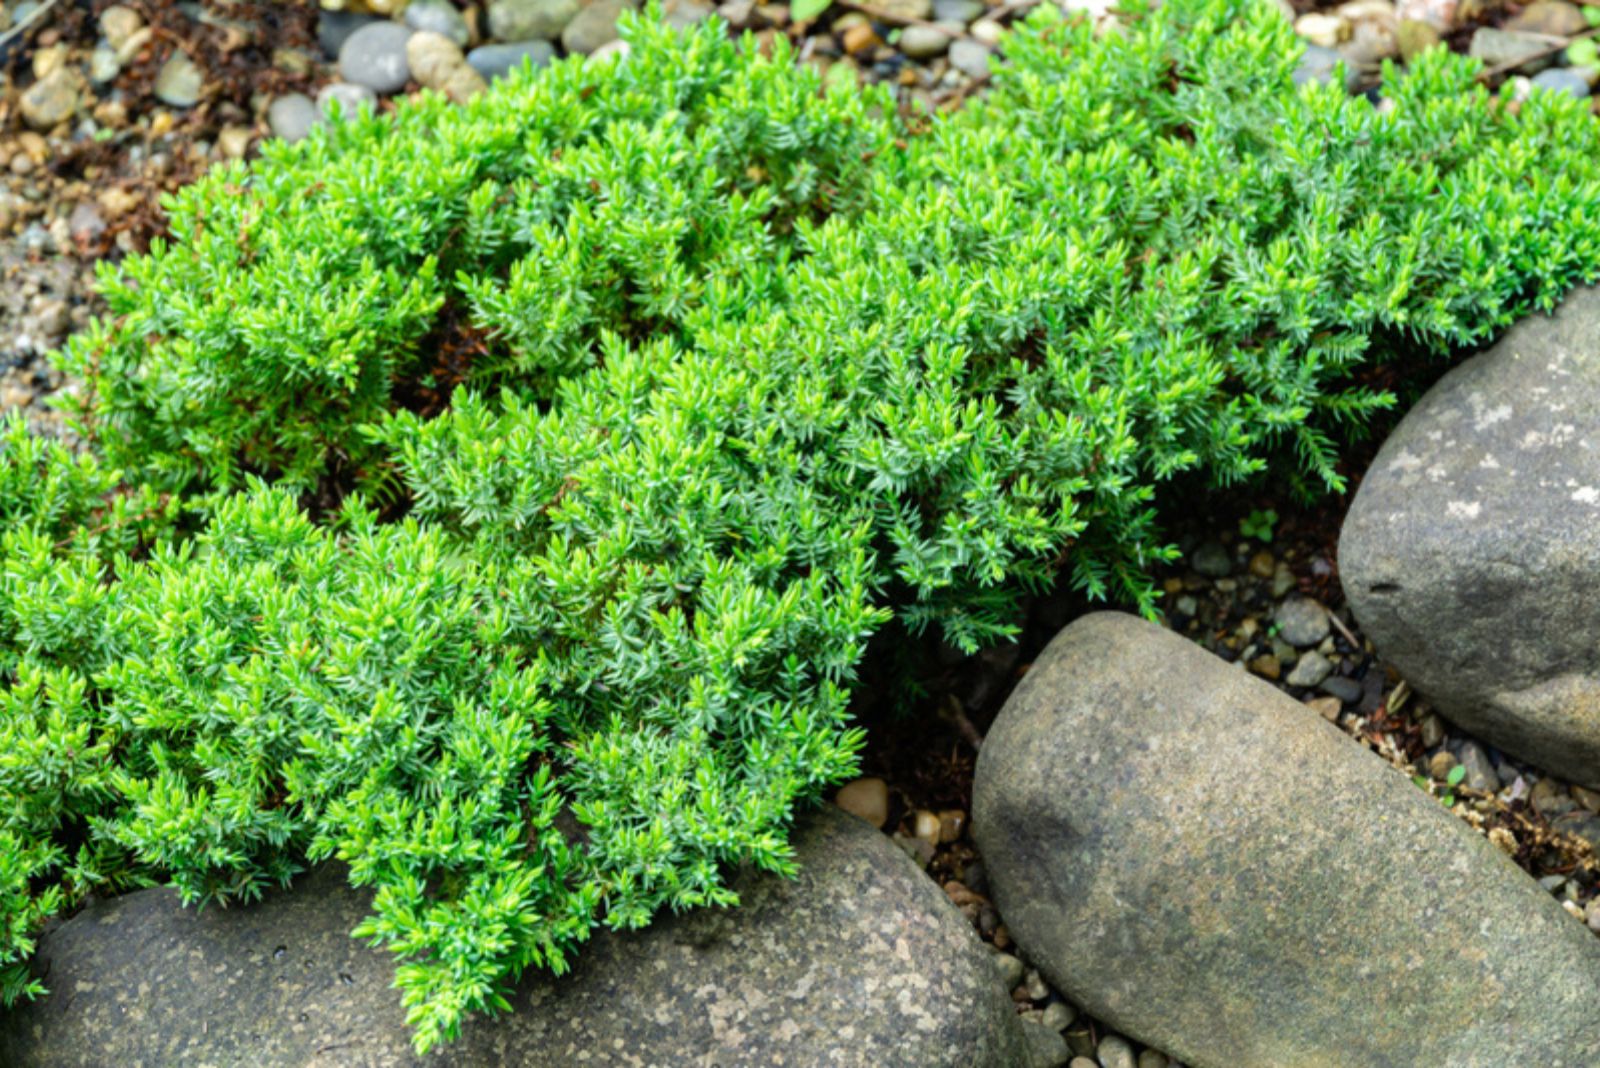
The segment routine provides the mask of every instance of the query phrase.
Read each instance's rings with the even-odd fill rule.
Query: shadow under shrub
[[[377,897],[359,933],[404,957],[399,979],[419,1049],[450,1038],[468,1013],[505,1009],[504,990],[526,966],[561,968],[595,924],[642,926],[657,910],[729,903],[727,864],[787,868],[790,813],[851,772],[860,742],[846,708],[865,641],[893,618],[971,649],[1013,632],[1018,594],[1057,582],[1150,605],[1147,566],[1172,555],[1153,522],[1157,489],[1182,473],[1236,483],[1286,455],[1305,489],[1336,488],[1339,444],[1394,397],[1358,383],[1380,335],[1438,354],[1485,338],[1600,270],[1600,132],[1579,102],[1541,91],[1519,106],[1476,85],[1476,64],[1435,50],[1386,82],[1387,107],[1291,80],[1299,46],[1274,8],[1229,0],[1176,0],[1102,39],[1042,11],[1014,36],[990,95],[955,116],[897,116],[886,93],[843,88],[708,26],[681,36],[641,20],[624,63],[567,63],[510,80],[462,109],[428,96],[213,173],[172,200],[173,241],[102,276],[112,313],[63,357],[90,385],[78,417],[104,464],[44,453],[15,434],[0,451],[0,514],[10,517],[0,601],[0,957],[5,1001],[39,991],[25,964],[40,922],[91,892],[168,880],[194,903],[250,899],[315,859],[338,855]],[[169,522],[181,506],[204,526],[188,538]],[[63,489],[39,495],[5,463]]]

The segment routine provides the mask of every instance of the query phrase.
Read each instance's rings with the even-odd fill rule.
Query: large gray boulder
[[[1010,1068],[1028,1063],[1024,1034],[993,962],[961,915],[908,857],[873,827],[831,808],[807,817],[795,840],[802,868],[797,880],[747,874],[736,882],[744,906],[664,918],[641,933],[599,933],[581,951],[569,977],[529,976],[514,996],[514,1015],[468,1024],[459,1042],[423,1059],[411,1054],[388,953],[365,948],[347,936],[366,911],[366,895],[348,889],[339,870],[323,868],[294,890],[250,907],[224,911],[183,909],[170,890],[145,891],[94,904],[45,938],[38,961],[54,993],[0,1024],[0,1063],[12,1068],[204,1065],[210,1068],[364,1068],[368,1066],[719,1066],[791,1065]]]
[[[1012,935],[1054,986],[1114,1027],[1200,1068],[1496,1068],[1516,1064],[1578,1068],[1600,1064],[1600,943],[1501,853],[1385,762],[1282,693],[1163,628],[1127,615],[1101,613],[1079,619],[1054,639],[1010,698],[985,741],[975,775],[974,828],[998,908]]]
[[[1600,787],[1600,288],[1570,294],[1556,315],[1527,318],[1495,345],[1449,372],[1408,414],[1384,444],[1351,505],[1341,536],[1339,554],[1342,583],[1354,613],[1379,652],[1445,715],[1502,749],[1582,785]]]

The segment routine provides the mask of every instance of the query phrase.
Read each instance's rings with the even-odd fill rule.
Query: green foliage
[[[171,200],[174,240],[102,276],[112,316],[72,345],[63,362],[89,383],[78,419],[117,474],[11,435],[0,457],[0,516],[12,517],[0,594],[0,998],[34,992],[23,966],[40,922],[91,891],[165,880],[195,903],[253,898],[314,860],[338,856],[376,897],[360,933],[403,957],[399,980],[419,1049],[450,1038],[467,1014],[504,1009],[507,986],[529,965],[561,970],[594,925],[638,927],[658,911],[731,902],[722,871],[739,862],[787,871],[790,813],[851,772],[860,741],[846,708],[864,642],[892,619],[972,649],[1015,632],[1018,596],[1064,579],[1090,595],[1150,604],[1148,565],[1173,556],[1155,526],[1157,488],[1184,472],[1235,483],[1280,460],[1307,491],[1338,487],[1337,446],[1394,399],[1369,374],[1395,344],[1443,355],[1555,300],[1600,263],[1600,133],[1579,102],[1543,93],[1513,109],[1474,83],[1475,65],[1436,50],[1387,83],[1388,110],[1328,87],[1294,88],[1294,37],[1273,8],[1232,0],[1173,0],[1104,39],[1043,9],[1012,39],[990,96],[956,116],[897,115],[887,94],[846,88],[707,25],[681,36],[641,20],[625,63],[567,62],[515,77],[462,109],[430,95],[215,172]],[[200,534],[173,538],[177,501],[204,518]]]

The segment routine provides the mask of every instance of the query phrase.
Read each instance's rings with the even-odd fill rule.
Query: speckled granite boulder
[[[1195,1068],[1496,1068],[1522,1064],[1579,1068],[1600,1064],[1600,943],[1498,850],[1376,756],[1279,691],[1168,630],[1131,616],[1103,612],[1080,619],[1058,635],[1025,676],[986,738],[975,774],[974,827],[997,905],[1012,935],[1055,987],[1119,1030],[1167,1051]]]
[[[144,891],[94,905],[46,937],[38,958],[55,994],[6,1018],[0,1029],[0,1063],[10,1068],[205,1065],[211,1068],[364,1068],[368,1066],[594,1066],[730,1068],[756,1065],[1011,1068],[1029,1063],[1021,1026],[987,951],[943,893],[880,832],[832,807],[808,817],[796,839],[803,870],[796,880],[746,875],[737,882],[745,907],[665,918],[642,933],[597,933],[564,980],[532,975],[513,997],[514,1015],[468,1025],[460,1042],[424,1059],[412,1056],[392,980],[392,958],[352,941],[347,934],[363,915],[365,899],[329,868],[312,875],[295,891],[245,909],[185,911],[169,890]]]
[[[1527,318],[1495,345],[1450,372],[1409,412],[1380,450],[1349,510],[1339,545],[1341,576],[1351,607],[1378,650],[1445,715],[1504,750],[1580,784],[1600,787],[1600,289],[1588,288],[1570,294],[1556,315]]]

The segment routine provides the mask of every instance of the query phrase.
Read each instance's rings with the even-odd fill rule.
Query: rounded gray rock
[[[1573,68],[1550,68],[1533,77],[1532,84],[1539,87],[1558,92],[1564,92],[1578,99],[1583,99],[1591,96],[1591,88],[1587,80]]]
[[[1555,316],[1530,316],[1491,347],[1446,374],[1402,420],[1379,451],[1347,513],[1339,548],[1341,580],[1352,610],[1378,651],[1443,714],[1494,746],[1584,786],[1600,786],[1600,410],[1600,287],[1571,293]]]
[[[1034,663],[1000,713],[980,752],[974,787],[974,830],[998,908],[1014,940],[1057,989],[1116,1030],[1201,1068],[1500,1068],[1508,1064],[1600,1065],[1600,1015],[1592,1010],[1600,979],[1600,943],[1506,857],[1388,764],[1282,693],[1166,629],[1128,615],[1097,612],[1067,626]]]
[[[449,0],[410,0],[404,11],[404,23],[415,31],[427,31],[437,33],[453,41],[457,46],[465,48],[470,39],[469,27],[460,10]]]
[[[324,86],[319,90],[315,103],[319,115],[328,115],[331,110],[330,105],[337,104],[341,118],[348,120],[355,118],[364,107],[375,111],[377,100],[376,94],[369,87],[346,82],[335,82]]]
[[[1015,1068],[1028,1064],[1027,1039],[986,951],[948,898],[878,831],[830,806],[800,821],[794,840],[802,870],[795,880],[746,873],[735,880],[742,907],[662,916],[646,930],[621,934],[600,930],[577,953],[573,971],[560,979],[532,972],[511,996],[511,1015],[468,1021],[459,1040],[419,1059],[410,1049],[390,955],[349,938],[368,901],[329,866],[307,877],[296,890],[244,908],[183,909],[170,889],[143,891],[94,904],[44,937],[37,959],[56,993],[0,1020],[0,1062],[11,1068],[202,1065],[218,1068],[550,1066],[820,1065],[867,1068]]]
[[[488,10],[489,25],[492,36],[503,42],[517,42],[535,39],[555,40],[580,11],[580,0],[490,0]]]
[[[534,70],[548,66],[555,59],[555,48],[550,42],[542,40],[532,40],[518,43],[485,45],[474,49],[465,56],[468,64],[488,81],[500,77],[530,61]]]
[[[361,26],[344,41],[339,53],[339,75],[345,81],[366,87],[379,95],[393,93],[404,87],[411,76],[406,58],[406,44],[413,31],[408,26],[385,20]]]
[[[170,106],[182,108],[193,107],[199,100],[204,86],[204,77],[199,67],[180,50],[170,56],[159,70],[154,83],[154,92],[159,99]]]
[[[377,16],[351,11],[322,9],[318,17],[318,43],[329,58],[337,58],[344,44],[352,34],[363,27],[385,21]]]
[[[274,99],[267,109],[268,124],[273,135],[289,142],[295,142],[307,137],[320,118],[320,111],[309,97],[301,93],[291,93]]]
[[[617,21],[623,13],[633,9],[632,0],[594,0],[582,9],[564,28],[561,35],[562,44],[569,54],[588,55],[618,38]]]
[[[1294,598],[1279,605],[1274,614],[1274,621],[1278,628],[1278,636],[1293,646],[1300,648],[1317,645],[1330,633],[1330,626],[1327,611],[1319,602],[1304,598]]]

